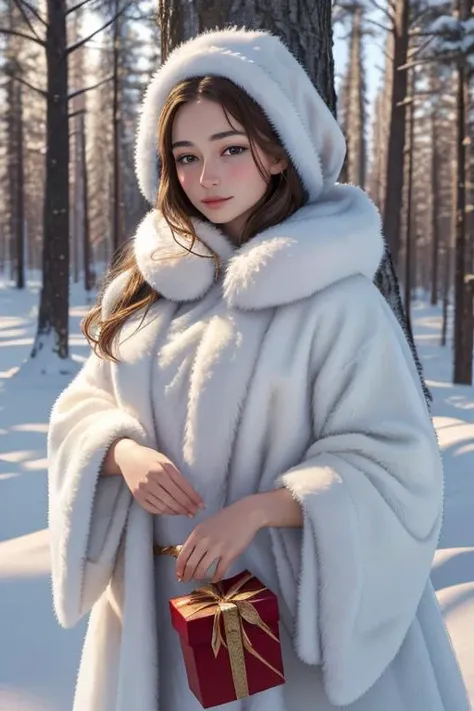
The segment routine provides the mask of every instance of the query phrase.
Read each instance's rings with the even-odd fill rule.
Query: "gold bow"
[[[257,626],[278,643],[279,641],[272,631],[261,618],[256,608],[249,600],[267,589],[263,587],[256,590],[241,592],[241,588],[247,584],[254,576],[250,572],[237,581],[225,594],[218,584],[209,584],[176,601],[176,607],[183,611],[186,620],[201,616],[203,612],[214,612],[214,618],[212,640],[212,649],[216,658],[222,645],[228,649],[235,691],[238,699],[249,695],[245,661],[244,649],[258,659],[270,669],[284,680],[284,676],[255,650],[242,624],[242,620]],[[223,618],[225,633],[225,639],[222,633],[220,622],[221,614]]]

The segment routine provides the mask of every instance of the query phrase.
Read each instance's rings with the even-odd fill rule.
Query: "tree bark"
[[[84,95],[80,95],[71,100],[70,112],[73,116],[71,123],[74,128],[69,137],[73,139],[70,146],[72,165],[71,175],[73,176],[71,195],[72,201],[70,217],[70,230],[72,253],[72,267],[73,281],[76,285],[79,281],[80,269],[80,245],[82,241],[82,227],[83,223],[82,208],[82,198],[80,142],[80,130],[81,112],[84,106]],[[71,59],[68,66],[69,84],[73,91],[78,91],[84,78],[84,65],[82,61],[83,54],[80,49]],[[69,42],[77,42],[79,37],[81,14],[76,12],[69,35]]]
[[[393,261],[396,267],[398,262],[400,245],[401,210],[403,191],[403,160],[405,143],[406,115],[407,71],[398,69],[407,63],[409,40],[409,0],[395,0],[395,7],[392,76],[391,116],[390,117],[388,147],[386,193],[384,204],[384,216],[383,231],[392,254]]]
[[[194,7],[192,2],[189,3],[182,0],[159,0],[158,11],[158,20],[160,28],[161,48],[161,61],[164,63],[173,49],[182,41],[190,38],[197,33],[194,29],[188,28],[188,31],[184,31],[183,22],[183,15],[194,13]]]
[[[16,148],[17,154],[16,165],[17,169],[16,186],[17,193],[16,202],[16,289],[25,289],[25,235],[24,184],[24,164],[23,109],[22,86],[18,83],[16,87],[17,95],[17,135]]]
[[[18,289],[23,289],[25,285],[25,264],[24,225],[25,221],[24,204],[23,114],[22,86],[19,80],[21,76],[21,67],[18,60],[18,38],[8,35],[5,50],[4,72],[7,78],[7,106],[6,117],[7,133],[6,137],[7,146],[8,197],[9,227],[7,233],[10,276]],[[7,6],[7,14],[8,28],[13,31],[18,21],[18,16],[14,2],[9,2]]]
[[[88,176],[87,157],[86,142],[85,119],[84,112],[81,116],[80,132],[81,134],[81,151],[82,173],[82,177],[83,217],[83,249],[84,277],[84,287],[86,291],[90,291],[93,286],[93,277],[91,267],[91,251],[90,228],[89,211],[88,188]]]
[[[66,50],[67,43],[66,30],[66,0],[47,0],[48,24],[46,35],[47,85],[47,132],[46,155],[46,179],[44,209],[44,231],[42,264],[43,280],[40,301],[37,333],[31,356],[35,357],[49,343],[50,349],[62,359],[69,357],[68,337],[69,331],[68,313],[69,301],[69,140],[68,113],[68,70]]]
[[[466,169],[466,120],[469,103],[469,83],[467,61],[462,54],[457,61],[457,123],[456,156],[457,177],[456,182],[455,237],[455,273],[454,286],[455,304],[454,327],[454,367],[453,382],[457,384],[472,384],[472,350],[473,346],[472,325],[472,303],[471,288],[466,283]],[[472,4],[472,0],[458,0],[458,10],[461,20],[469,17]]]
[[[122,242],[120,215],[121,191],[120,166],[120,131],[121,127],[120,104],[120,80],[119,71],[120,58],[119,55],[120,51],[121,23],[121,18],[118,16],[114,24],[113,43],[113,196],[112,203],[113,215],[112,236],[113,252],[117,251]],[[120,9],[120,0],[114,0],[114,12],[116,17]]]
[[[441,346],[446,346],[447,338],[448,313],[449,305],[449,295],[450,273],[450,251],[448,247],[445,257],[443,268],[443,286],[442,309],[442,323],[440,343]]]
[[[15,58],[7,61],[6,73],[8,77],[7,86],[8,107],[7,112],[7,141],[8,191],[9,223],[8,238],[9,242],[10,276],[15,282],[16,288],[21,289],[25,288],[25,246],[24,235],[25,231],[24,196],[24,178],[23,115],[22,86],[17,80],[20,72],[20,68]]]
[[[435,109],[431,114],[431,197],[431,269],[431,289],[430,302],[432,306],[437,305],[438,301],[438,286],[439,254],[440,231],[439,224],[440,192],[440,181],[439,177],[440,167],[438,140],[438,132]]]
[[[364,187],[366,182],[366,151],[365,128],[366,117],[365,104],[365,86],[362,59],[362,10],[361,6],[355,6],[352,15],[352,24],[349,45],[349,55],[346,80],[339,96],[340,107],[343,103],[343,110],[339,118],[345,134],[347,147],[345,162],[341,175],[341,181]]]
[[[447,215],[443,217],[443,231],[442,268],[443,272],[442,281],[442,323],[440,343],[441,346],[446,346],[447,340],[449,309],[453,261],[453,250],[451,242],[452,236],[455,232],[456,198],[456,182],[457,168],[450,151],[447,163],[451,165],[452,178],[449,182],[450,186],[454,186],[452,204],[453,202],[453,208],[450,216]],[[453,153],[456,151],[456,147],[452,146]]]
[[[407,197],[406,226],[405,253],[406,258],[405,269],[405,296],[404,301],[407,326],[411,334],[412,333],[411,318],[411,295],[412,273],[412,230],[413,226],[412,213],[413,173],[414,145],[414,88],[415,84],[414,77],[414,70],[410,69],[410,89],[409,124],[408,128],[409,138],[409,142],[405,154],[407,161],[407,189],[406,193]]]

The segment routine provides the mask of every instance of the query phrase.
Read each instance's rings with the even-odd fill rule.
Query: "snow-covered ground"
[[[73,630],[63,631],[55,621],[51,605],[47,529],[45,436],[51,404],[68,381],[68,376],[36,376],[15,371],[30,351],[36,323],[39,284],[31,282],[24,294],[0,283],[0,711],[70,711],[84,627],[84,622]],[[440,311],[420,301],[413,306],[414,326],[426,374],[435,399],[433,408],[446,470],[445,518],[442,535],[433,568],[432,577],[472,700],[474,693],[474,388],[451,386],[451,349],[439,347]],[[80,333],[79,322],[89,305],[81,288],[72,286],[71,343],[73,356],[79,365],[87,356],[87,348]]]

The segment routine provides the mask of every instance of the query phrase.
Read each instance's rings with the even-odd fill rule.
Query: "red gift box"
[[[190,688],[205,709],[246,697],[284,683],[283,668],[278,626],[279,614],[277,597],[247,570],[238,575],[218,583],[204,586],[190,594],[169,600],[172,623],[179,635]]]

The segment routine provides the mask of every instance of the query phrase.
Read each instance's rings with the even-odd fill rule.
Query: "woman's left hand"
[[[213,582],[217,582],[225,577],[226,572],[240,555],[245,551],[260,528],[252,506],[252,497],[248,497],[228,506],[197,525],[184,544],[177,560],[176,569],[177,579],[187,583],[192,579],[201,580],[207,577],[206,573],[216,559],[220,559],[213,577]]]

